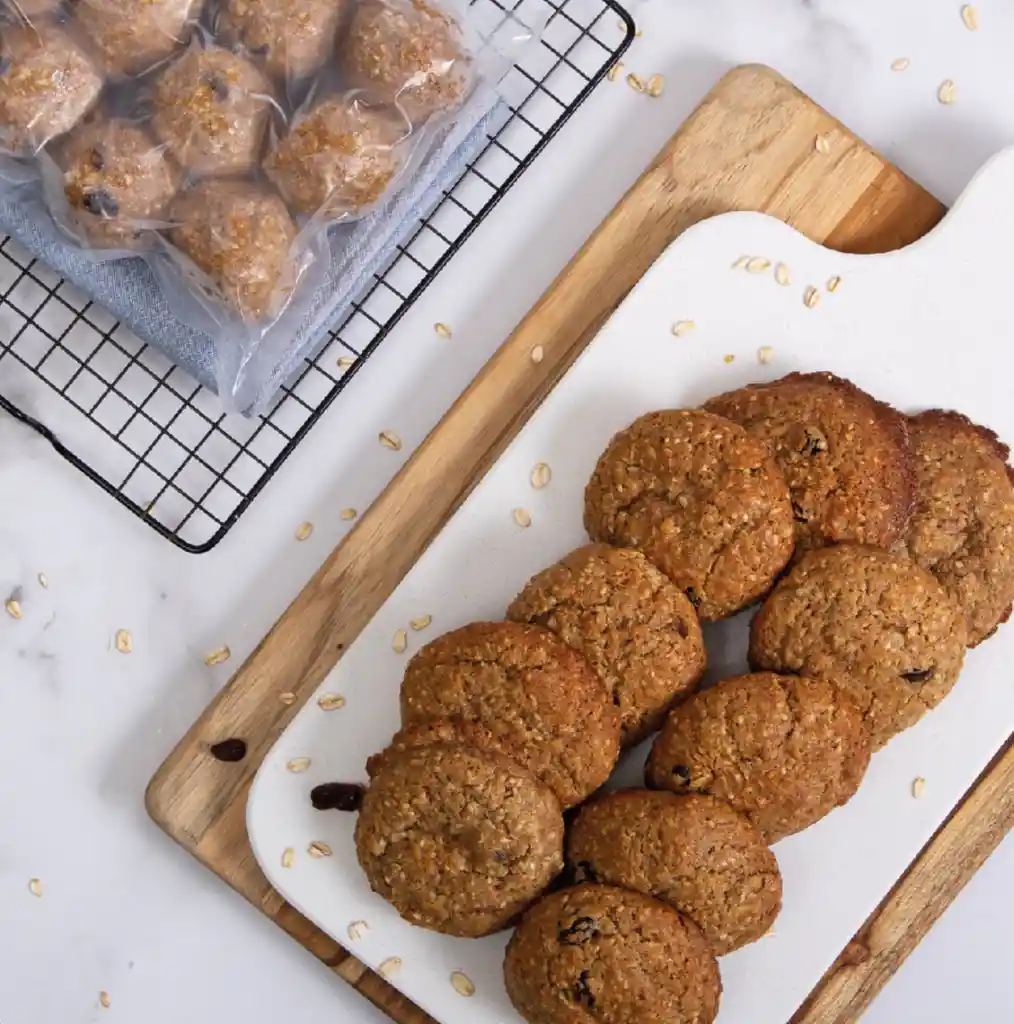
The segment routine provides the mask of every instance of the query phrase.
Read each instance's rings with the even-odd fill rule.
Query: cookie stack
[[[721,985],[716,959],[766,934],[781,908],[782,880],[770,845],[813,824],[856,793],[874,751],[946,697],[959,675],[966,647],[982,642],[1010,614],[1014,593],[1014,479],[1004,444],[957,413],[930,412],[908,419],[839,377],[798,373],[712,399],[703,409],[651,412],[618,434],[601,457],[585,492],[585,526],[592,541],[534,577],[507,609],[507,622],[472,624],[432,641],[410,661],[401,689],[403,729],[367,767],[372,780],[356,828],[357,852],[372,886],[412,922],[453,935],[480,936],[517,923],[505,960],[506,989],[519,1012],[533,1024],[586,1020],[709,1024],[717,1013]],[[695,694],[707,661],[701,623],[726,618],[762,601],[751,628],[747,673]],[[644,771],[647,787],[600,795],[566,818],[607,780],[621,752],[659,730]]]

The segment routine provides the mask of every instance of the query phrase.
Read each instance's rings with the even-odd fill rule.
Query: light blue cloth
[[[491,90],[469,102],[452,124],[442,130],[406,184],[385,207],[351,226],[332,228],[328,238],[332,261],[323,284],[314,293],[298,329],[273,366],[253,366],[241,405],[250,412],[263,410],[281,385],[328,340],[328,329],[339,323],[376,273],[451,187],[483,148],[489,133],[507,112]],[[51,219],[36,184],[31,184],[0,198],[0,229],[110,312],[140,338],[158,348],[205,387],[217,391],[215,342],[211,336],[193,329],[173,314],[148,265],[138,257],[100,263],[70,244]]]

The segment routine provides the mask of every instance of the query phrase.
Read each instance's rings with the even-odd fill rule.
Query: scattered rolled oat
[[[407,632],[403,629],[398,629],[394,635],[392,643],[392,649],[397,653],[404,653],[407,647]]]
[[[283,705],[289,706],[295,702],[296,698],[296,694],[292,692],[289,691],[279,694],[279,699]]]
[[[789,269],[785,263],[780,262],[776,264],[774,275],[775,280],[779,285],[786,286],[791,285],[791,278]]]
[[[401,450],[402,446],[402,442],[398,435],[392,432],[384,430],[379,433],[379,441],[383,446],[395,451]]]
[[[440,337],[448,339],[452,338],[452,331],[450,327],[443,323],[439,322],[434,325],[434,330]]]
[[[378,967],[377,972],[381,977],[386,979],[391,977],[399,971],[402,965],[402,960],[398,957],[389,957],[382,962]]]
[[[132,643],[132,636],[130,632],[124,629],[119,629],[115,635],[115,646],[118,652],[125,654],[132,653],[133,648]]]
[[[320,859],[332,856],[332,848],[327,844],[321,841],[314,841],[309,844],[307,851],[310,857],[316,859]]]
[[[369,930],[369,926],[365,920],[358,920],[350,923],[347,928],[347,935],[351,941],[357,941],[361,939],[364,932]]]
[[[313,524],[309,522],[303,522],[297,529],[295,533],[295,539],[300,542],[307,540],[312,535],[314,528]]]
[[[523,528],[527,528],[531,526],[532,520],[530,513],[525,508],[515,508],[512,512],[512,516],[517,525]]]
[[[807,286],[803,299],[804,304],[807,308],[812,309],[816,307],[820,301],[820,292],[813,286]]]
[[[731,364],[735,359],[735,354],[727,354],[723,357],[725,364]]]
[[[323,711],[328,711],[340,709],[345,705],[346,701],[344,697],[338,694],[329,693],[321,695],[317,700],[318,705]]]
[[[204,659],[205,665],[212,666],[217,665],[226,661],[231,657],[231,649],[227,646],[223,646],[212,651],[205,655]]]
[[[837,275],[830,277],[827,283],[827,290],[832,293],[836,292],[841,283],[841,277]]]
[[[750,261],[751,257],[747,255],[742,255],[732,264],[731,269],[743,269]]]
[[[977,31],[980,26],[978,11],[976,7],[970,4],[962,5],[961,12],[961,18],[966,28],[971,31]]]
[[[41,898],[42,894],[42,884],[40,878],[30,878],[28,885],[28,890],[35,898]]]
[[[530,476],[531,486],[535,489],[543,489],[550,483],[552,475],[551,469],[548,464],[541,462],[535,465],[532,470]]]
[[[680,320],[673,324],[671,329],[673,336],[680,337],[685,335],[694,329],[696,325],[694,321],[690,320]]]
[[[758,348],[758,362],[763,365],[769,364],[773,361],[775,354],[774,347],[767,345]]]
[[[753,257],[746,262],[745,268],[748,273],[755,274],[763,273],[771,266],[771,262],[765,258],[761,257]]]
[[[658,98],[662,96],[665,86],[664,75],[656,73],[648,80],[647,87],[647,94],[653,98]]]
[[[295,856],[295,850],[290,847],[284,850],[281,859],[281,866],[286,869],[293,867]]]
[[[14,598],[10,598],[5,601],[4,606],[5,610],[10,617],[20,621],[23,617],[22,609],[19,601]]]
[[[816,137],[814,145],[817,152],[823,155],[829,154],[831,150],[831,146],[830,139],[825,135],[820,135]]]
[[[307,771],[312,763],[310,757],[297,757],[289,760],[286,765],[287,770],[292,773],[303,773]]]
[[[99,994],[99,1003],[103,1008],[108,1009],[112,1003],[108,992],[102,990]]]
[[[632,72],[626,76],[626,80],[629,86],[635,91],[639,93],[645,93],[647,88],[645,83],[641,77]]]
[[[427,614],[411,619],[410,621],[410,625],[413,631],[420,631],[428,627],[432,621],[432,615]]]
[[[903,58],[899,58],[892,62],[891,67],[891,71],[899,72],[907,70],[910,66],[911,62],[909,58]]]
[[[938,90],[938,99],[941,104],[950,105],[955,103],[957,96],[956,86],[953,80],[948,79],[941,84]]]
[[[618,61],[608,70],[607,77],[608,81],[614,82],[617,78],[624,65],[623,63]]]
[[[532,362],[537,363],[542,363],[544,356],[544,349],[542,345],[537,345],[531,350],[530,357]]]
[[[349,507],[350,508],[345,508],[340,511],[340,518],[344,521],[349,521],[354,520],[358,514],[357,509]]]
[[[451,971],[450,979],[452,986],[459,995],[468,998],[473,996],[476,991],[475,985],[465,973],[459,970]]]
[[[352,366],[356,361],[356,357],[352,356],[340,356],[337,362],[338,367],[342,369],[346,369]]]
[[[911,791],[913,798],[918,799],[923,796],[926,784],[926,780],[922,777],[917,777],[912,781]]]
[[[49,589],[49,582],[48,578],[45,573],[39,573],[37,578],[40,585],[43,589]]]

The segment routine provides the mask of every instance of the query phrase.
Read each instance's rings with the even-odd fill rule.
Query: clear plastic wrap
[[[47,210],[68,241],[100,264],[140,256],[146,261],[175,318],[214,341],[216,388],[227,410],[251,412],[264,405],[297,344],[306,344],[306,324],[323,305],[322,287],[345,295],[332,273],[339,251],[329,233],[348,231],[367,217],[377,238],[377,215],[398,210],[398,193],[421,196],[442,176],[439,160],[453,154],[458,120],[469,131],[495,102],[495,84],[535,31],[519,24],[495,39],[470,21],[469,10],[446,0],[154,0],[78,0],[66,7],[43,0],[0,0],[0,191],[6,193],[38,176]]]

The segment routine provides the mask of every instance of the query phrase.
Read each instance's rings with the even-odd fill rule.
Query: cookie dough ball
[[[495,753],[452,744],[436,744],[388,754],[366,793],[355,830],[356,854],[373,890],[393,904],[400,914],[411,923],[450,935],[476,938],[506,928],[548,885],[561,868],[564,830],[561,807],[549,789],[516,763]]]
[[[451,17],[423,0],[363,0],[339,49],[339,58],[346,78],[353,87],[363,89],[375,102],[398,105],[413,123],[422,122],[431,115],[452,108],[462,101],[468,89],[471,73],[470,60],[462,49],[459,27]]]
[[[791,493],[799,548],[803,550],[841,542],[853,542],[888,548],[906,531],[916,495],[912,449],[904,417],[888,406],[877,401],[850,382],[828,373],[795,373],[769,384],[754,385],[711,399],[704,408],[738,422],[768,445],[788,482]]]
[[[272,94],[267,78],[250,62],[220,47],[192,45],[184,54],[161,73],[154,88],[152,125],[158,138],[168,145],[174,156],[185,169],[196,175],[240,175],[250,172],[258,162],[272,104]]]
[[[201,5],[200,0],[75,0],[75,17],[78,24],[86,32],[110,75],[121,76],[140,74],[167,58],[188,41]]]
[[[495,735],[501,745],[552,790],[565,808],[579,803],[608,779],[619,754],[620,717],[601,681],[586,660],[545,628],[508,622],[471,624],[438,638],[421,649],[409,662],[401,688],[402,720],[407,724],[448,717],[478,722]]]
[[[273,148],[264,163],[265,172],[293,208],[304,214],[323,213],[330,216],[358,212],[378,201],[388,187],[403,162],[405,149],[397,144],[406,137],[408,126],[393,108],[368,108],[350,98],[339,97],[323,101],[299,118]]]
[[[102,76],[84,50],[61,28],[52,24],[6,27],[0,35],[0,149],[16,156],[31,156],[47,142],[65,133],[81,120],[97,99],[103,84]]]
[[[245,320],[256,321],[277,314],[284,305],[296,282],[297,268],[291,251],[297,230],[279,196],[248,182],[211,179],[197,185],[178,197],[169,214],[174,225],[169,238],[210,280],[219,298]]]
[[[57,162],[62,173],[61,184],[69,209],[70,228],[80,240],[95,248],[146,249],[154,243],[153,228],[166,219],[168,208],[179,186],[179,173],[173,162],[143,129],[128,121],[120,119],[103,120],[81,126],[70,135],[58,153]]]
[[[894,735],[911,726],[948,694],[956,681],[963,663],[967,632],[964,614],[933,576],[904,557],[874,548],[846,545],[809,552],[777,586],[752,622],[749,657],[754,668],[816,676],[833,683],[859,707],[877,750]]]
[[[782,881],[777,862],[757,828],[723,801],[709,795],[683,795],[647,790],[623,790],[598,798],[582,808],[567,837],[567,863],[578,879],[613,885],[654,896],[688,916],[700,927],[716,955],[722,956],[765,935],[781,909]]]
[[[669,906],[640,893],[602,885],[581,885],[546,896],[524,916],[508,945],[504,967],[506,989],[513,1006],[531,1024],[712,1024],[717,1014],[722,988],[717,963],[697,925]]]
[[[620,709],[623,746],[631,746],[659,728],[670,705],[694,691],[707,662],[698,616],[686,595],[648,562],[640,552],[595,543],[578,549],[556,564],[535,576],[508,608],[508,619],[545,626],[588,659]]]
[[[824,680],[763,672],[728,679],[673,709],[654,745],[645,771],[648,786],[681,794],[705,792],[723,800],[747,817],[770,843],[807,828],[852,797],[860,785],[870,760],[870,738],[860,711],[842,691]]]
[[[1014,472],[1007,464],[1009,449],[991,432],[956,412],[929,411],[908,420],[914,445],[917,497],[916,506],[904,546],[912,560],[933,574],[962,609],[967,621],[969,646],[980,644],[1009,618],[1014,600]]]
[[[793,553],[793,516],[786,483],[763,443],[748,435],[743,428],[719,416],[695,409],[649,413],[615,436],[600,459],[585,492],[584,523],[591,539],[639,549],[691,599],[703,621],[723,619],[764,596]]]
[[[352,0],[225,0],[218,15],[217,29],[227,43],[242,45],[270,76],[280,82],[298,83],[318,70],[325,62],[332,51],[337,27],[343,20]]]

